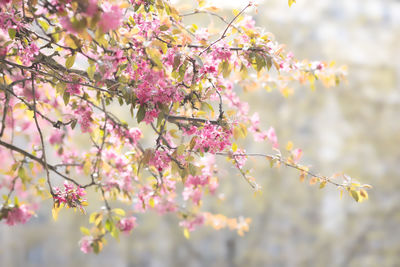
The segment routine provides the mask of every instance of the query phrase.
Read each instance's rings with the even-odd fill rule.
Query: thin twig
[[[35,76],[33,73],[31,77],[32,81],[32,85],[31,83],[32,88],[33,100],[33,106],[34,118],[35,124],[39,134],[42,150],[43,167],[44,167],[46,173],[47,181],[51,195],[54,196],[54,194],[50,179],[50,175],[49,170],[47,164],[46,153],[45,148],[43,135],[37,118],[36,106],[36,102],[35,83]]]
[[[240,11],[231,21],[227,26],[221,36],[202,51],[200,52],[199,56],[203,54],[205,52],[209,50],[212,46],[226,37],[226,34],[228,30],[231,26],[234,21],[249,7],[252,5],[250,3]]]

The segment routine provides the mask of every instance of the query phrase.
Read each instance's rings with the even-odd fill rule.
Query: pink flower
[[[223,127],[206,122],[203,127],[197,129],[196,132],[197,139],[195,144],[194,149],[204,152],[214,153],[222,151],[227,147],[231,145],[231,138],[233,133],[231,129],[224,129]]]
[[[204,169],[203,171],[203,175],[195,175],[197,176],[188,175],[187,180],[186,178],[185,186],[189,186],[191,185],[195,186],[195,187],[200,185],[203,186],[207,184],[209,180],[209,176],[204,175]]]
[[[294,162],[296,162],[297,163],[300,159],[302,155],[302,150],[300,149],[296,149],[292,151],[293,158]]]
[[[0,0],[0,6],[3,5],[5,5],[11,2],[11,0]]]
[[[54,131],[52,135],[50,136],[49,141],[51,145],[57,144],[61,144],[63,140],[63,131],[59,130],[55,130],[57,131]]]
[[[23,205],[17,206],[8,211],[6,220],[6,224],[10,225],[10,226],[14,225],[18,223],[24,224],[31,218],[32,214],[32,212],[28,210],[27,206],[25,204],[21,204]]]
[[[244,149],[238,149],[234,154],[233,152],[233,157],[235,160],[236,166],[240,169],[242,169],[245,164],[247,160],[247,156],[244,154],[246,153]]]
[[[83,253],[87,254],[92,252],[93,250],[92,246],[93,242],[93,241],[92,237],[91,237],[86,236],[82,238],[79,243],[80,247],[80,249]]]
[[[264,141],[267,137],[267,133],[266,131],[258,132],[260,131],[256,132],[253,133],[254,139],[256,142],[260,142]]]
[[[241,22],[240,21],[240,25],[247,29],[254,29],[255,25],[255,23],[254,19],[250,16],[245,16]]]
[[[197,30],[195,34],[196,39],[200,41],[207,41],[210,35],[208,31],[209,30],[205,28],[201,28]]]
[[[137,226],[136,219],[136,217],[132,216],[130,217],[121,219],[117,224],[118,229],[123,232],[129,234],[131,230]]]
[[[167,153],[168,152],[156,150],[152,158],[150,159],[149,164],[154,166],[156,167],[158,171],[162,171],[168,167],[171,160]]]
[[[254,138],[255,141],[258,142],[264,141],[267,137],[267,132],[265,131],[261,131],[259,127],[260,122],[259,117],[259,115],[256,111],[250,119],[251,125],[249,129],[253,134]]]
[[[87,8],[86,6],[86,11],[83,13],[89,16],[92,16],[96,14],[94,13],[96,13],[98,9],[97,0],[89,0],[88,3]]]
[[[131,143],[132,142],[135,146],[136,145],[138,140],[142,137],[142,133],[140,129],[136,127],[134,127],[128,130],[130,131],[127,133],[127,137]]]
[[[279,146],[277,137],[275,131],[273,127],[270,127],[267,132],[267,137],[272,144],[274,148],[278,148]]]
[[[120,25],[122,21],[123,15],[122,10],[116,5],[112,5],[111,7],[108,5],[103,5],[103,12],[100,20],[99,25],[103,32],[108,32],[109,30],[113,30],[117,29]]]
[[[154,109],[146,111],[145,118],[142,120],[148,124],[152,123],[154,120],[154,119],[158,117],[159,112],[160,111],[155,108]]]
[[[64,16],[66,17],[62,17],[59,19],[60,23],[64,29],[71,33],[75,34],[79,32],[73,27],[73,26],[69,18],[70,17]]]
[[[73,184],[71,184],[66,181],[65,183],[64,181],[64,190],[62,190],[58,187],[54,187],[53,190],[54,190],[54,194],[53,199],[54,197],[55,202],[59,204],[64,203],[69,207],[78,207],[83,210],[82,203],[87,201],[85,200],[87,199],[81,198],[86,195],[84,188],[78,187],[75,188]]]
[[[88,106],[80,106],[73,112],[77,115],[78,119],[79,124],[80,122],[82,132],[84,133],[87,132],[91,132],[92,118],[91,119],[92,111]]]
[[[190,199],[192,200],[194,204],[199,205],[202,197],[202,193],[201,189],[197,187],[189,186],[190,187],[185,187],[182,193],[183,199],[186,201]]]
[[[232,53],[227,45],[223,46],[220,46],[215,48],[211,53],[212,56],[214,60],[218,60],[225,61],[223,60],[229,61],[231,57]]]
[[[24,65],[30,65],[31,63],[34,59],[39,53],[39,49],[35,43],[31,43],[28,47],[19,51],[21,57],[21,61],[22,61]]]
[[[72,83],[67,83],[66,89],[66,93],[67,92],[71,94],[80,94],[81,85],[78,83],[81,81],[75,81],[77,82],[72,81]]]
[[[191,231],[195,230],[195,227],[199,226],[204,224],[205,220],[204,216],[201,214],[199,215],[198,215],[194,218],[185,220],[180,222],[180,226],[187,228],[190,232]]]

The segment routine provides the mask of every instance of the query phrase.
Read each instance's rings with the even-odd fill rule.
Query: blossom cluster
[[[12,226],[18,224],[24,224],[32,217],[33,213],[28,207],[25,203],[20,205],[16,205],[11,207],[4,207],[1,209],[0,218],[5,218],[5,223],[8,225]]]
[[[88,205],[86,203],[87,199],[83,198],[86,194],[85,190],[79,186],[75,186],[71,184],[66,181],[63,185],[65,189],[61,189],[58,187],[54,187],[53,189],[54,191],[53,196],[54,200],[57,205],[64,204],[68,207],[73,208],[78,207],[82,209],[82,206]]]

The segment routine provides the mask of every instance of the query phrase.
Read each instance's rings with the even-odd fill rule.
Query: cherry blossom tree
[[[346,191],[358,202],[369,198],[366,190],[371,186],[358,183],[348,176],[340,173],[329,176],[316,174],[300,163],[302,151],[290,142],[282,146],[272,126],[267,129],[261,128],[259,113],[250,114],[249,105],[240,99],[240,90],[256,86],[271,90],[278,90],[285,96],[289,96],[297,84],[309,84],[313,89],[317,80],[327,87],[334,86],[344,78],[346,70],[331,63],[299,60],[274,39],[273,35],[256,26],[254,21],[247,11],[254,11],[256,5],[250,2],[227,18],[221,16],[216,8],[202,0],[198,0],[195,9],[188,13],[180,13],[167,0],[0,0],[0,164],[0,186],[4,198],[0,211],[0,219],[9,225],[25,223],[34,215],[41,201],[53,201],[52,215],[56,221],[60,209],[79,209],[84,215],[89,204],[86,195],[90,190],[104,203],[104,207],[88,215],[90,227],[80,227],[84,236],[79,243],[84,253],[100,252],[108,235],[118,238],[120,232],[129,234],[138,224],[138,214],[151,211],[161,214],[174,213],[179,217],[186,237],[199,225],[210,225],[217,229],[228,227],[242,235],[249,229],[250,218],[229,218],[201,210],[202,199],[207,195],[211,198],[218,191],[219,171],[215,157],[226,157],[242,177],[256,192],[262,190],[246,165],[246,161],[250,156],[269,162],[272,167],[286,166],[298,170],[301,180],[323,187],[328,184],[337,187],[341,194]],[[209,29],[183,23],[194,15],[203,13],[214,16],[225,24],[223,31],[215,35]],[[254,142],[270,142],[272,152],[258,151],[246,151],[236,140],[252,138]],[[113,108],[118,105],[130,115],[130,120],[124,121]],[[75,140],[85,138],[87,144],[79,146]],[[145,129],[152,131],[144,137]]]

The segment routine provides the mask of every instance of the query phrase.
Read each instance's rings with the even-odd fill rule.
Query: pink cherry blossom
[[[200,214],[196,216],[196,217],[188,219],[185,220],[180,222],[180,226],[187,228],[190,232],[191,231],[195,230],[196,227],[204,224],[205,220],[204,216],[201,214]]]
[[[87,106],[82,106],[84,105],[80,106],[73,112],[77,115],[78,122],[80,123],[82,132],[84,133],[86,132],[90,132],[92,131],[91,127],[92,121],[92,116],[91,118],[92,112],[92,110]]]
[[[59,204],[64,203],[66,206],[71,207],[78,207],[82,209],[82,203],[87,201],[82,197],[86,195],[85,189],[78,186],[76,187],[72,184],[65,181],[64,184],[64,188],[63,190],[58,187],[54,187],[53,189],[54,193],[53,197],[56,203]]]
[[[6,224],[10,225],[11,226],[19,223],[21,224],[25,224],[32,216],[33,212],[28,209],[27,205],[24,204],[14,207],[8,211],[6,220]]]
[[[121,219],[117,224],[118,229],[123,232],[127,234],[130,233],[131,230],[137,226],[136,219],[137,221],[136,217],[132,216],[130,217]]]
[[[278,148],[279,146],[277,136],[275,132],[275,129],[272,127],[270,127],[267,132],[267,137],[268,139],[272,144],[274,148]]]
[[[92,16],[96,14],[94,13],[96,13],[98,9],[98,5],[97,4],[98,0],[88,0],[88,5],[87,3],[86,11],[83,13],[89,16]]]
[[[60,144],[62,143],[63,139],[64,132],[60,130],[55,130],[52,134],[49,139],[49,141],[51,145]]]
[[[69,17],[67,16],[63,17],[62,17],[59,19],[60,23],[64,29],[71,33],[75,34],[79,33],[78,32],[73,26],[71,22]]]
[[[196,143],[194,149],[204,152],[214,153],[222,151],[231,145],[231,138],[233,134],[232,129],[224,129],[223,127],[209,123],[205,123],[203,127],[196,129],[196,138],[197,136]]]
[[[122,9],[118,7],[120,6],[115,5],[111,5],[107,3],[102,5],[103,11],[99,24],[99,26],[103,31],[104,32],[108,32],[108,31],[117,29],[120,25],[122,21],[123,17]]]
[[[296,148],[298,149],[294,149],[292,152],[294,162],[296,162],[297,163],[300,159],[302,155],[302,149]]]
[[[93,248],[92,246],[93,242],[93,238],[88,236],[86,236],[82,238],[79,243],[80,247],[80,249],[83,253],[87,254],[93,252]]]
[[[243,149],[238,149],[237,151],[233,153],[233,158],[235,159],[235,163],[238,168],[241,169],[243,168],[247,160],[246,151]]]
[[[11,0],[0,0],[0,6],[3,5],[5,5],[11,2]]]

